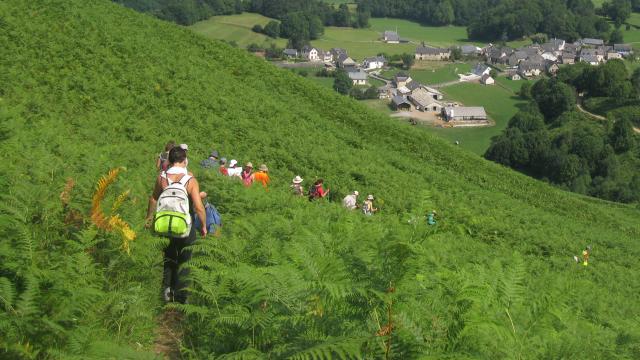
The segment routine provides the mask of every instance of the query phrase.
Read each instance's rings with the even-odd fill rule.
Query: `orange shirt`
[[[267,173],[262,171],[259,171],[254,174],[254,181],[261,182],[264,187],[266,188],[270,182],[270,179]]]

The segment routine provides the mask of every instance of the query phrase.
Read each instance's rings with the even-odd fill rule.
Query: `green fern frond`
[[[290,356],[289,359],[294,360],[320,360],[343,359],[358,359],[362,358],[362,346],[366,339],[362,338],[330,338],[320,343]]]

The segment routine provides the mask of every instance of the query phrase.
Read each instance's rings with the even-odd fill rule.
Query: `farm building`
[[[490,75],[486,74],[481,77],[480,82],[485,85],[491,85],[495,84],[495,80]]]
[[[342,68],[347,68],[354,67],[356,66],[356,62],[350,57],[345,53],[341,53],[337,58],[336,63],[337,67]]]
[[[411,77],[406,73],[402,72],[398,72],[394,77],[394,84],[399,88],[405,86],[410,82],[412,81]]]
[[[474,69],[473,72],[474,75],[481,77],[490,73],[491,69],[490,67],[484,64],[480,63],[478,63]]]
[[[362,67],[366,70],[370,70],[379,69],[383,68],[387,61],[386,60],[383,56],[376,56],[374,57],[366,58],[363,60]]]
[[[357,70],[359,71],[348,72],[348,76],[352,81],[354,86],[355,85],[366,85],[367,83],[367,77],[368,79],[367,73],[361,70]]]
[[[442,112],[446,121],[457,121],[480,120],[487,120],[487,115],[484,107],[453,107],[450,106],[443,108]]]
[[[382,40],[387,43],[391,43],[395,44],[400,43],[400,38],[397,32],[393,31],[384,31]]]
[[[292,49],[288,48],[286,49],[284,49],[283,54],[286,58],[297,58],[298,56],[298,52],[296,49]]]
[[[632,46],[628,44],[614,44],[614,45],[613,49],[622,56],[625,57],[632,54],[633,52]]]
[[[475,56],[480,54],[482,50],[478,47],[473,45],[464,45],[460,47],[462,55],[467,56]]]
[[[515,81],[521,80],[521,77],[517,72],[512,74],[508,77],[512,80]]]
[[[424,89],[420,88],[412,92],[412,93],[408,98],[414,105],[416,109],[421,111],[425,111],[442,112],[442,104],[433,98],[432,94]]]
[[[397,95],[392,98],[392,104],[394,108],[395,109],[401,111],[410,111],[411,109],[411,104],[405,96],[403,96]]]
[[[601,39],[586,38],[578,41],[582,46],[598,47],[604,45],[604,41]]]
[[[443,95],[440,91],[434,88],[428,87],[429,86],[424,86],[424,89],[431,94],[432,98],[436,100],[442,100],[444,96]]]
[[[449,60],[452,50],[448,49],[430,47],[422,46],[417,47],[415,54],[415,59],[420,60]]]
[[[304,46],[302,50],[302,54],[305,59],[309,61],[323,61],[324,59],[324,54],[322,50],[307,45],[305,46]]]

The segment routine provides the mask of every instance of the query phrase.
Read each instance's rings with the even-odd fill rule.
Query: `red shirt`
[[[219,171],[222,175],[227,176],[228,176],[228,172],[227,168],[223,165],[221,165],[219,169]]]

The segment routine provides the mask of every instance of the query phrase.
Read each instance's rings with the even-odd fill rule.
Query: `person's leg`
[[[184,303],[186,302],[187,295],[186,291],[187,283],[187,278],[189,274],[189,270],[184,264],[191,259],[192,252],[191,247],[196,240],[196,231],[195,226],[192,226],[189,236],[185,239],[181,239],[180,245],[178,247],[178,253],[176,270],[177,270],[176,276],[175,293],[175,298],[177,302]]]
[[[170,289],[175,292],[175,284],[177,276],[178,253],[177,244],[178,244],[174,239],[170,239],[168,246],[164,249],[163,270],[163,280],[162,287],[163,295],[167,301],[169,300],[168,295],[167,289]]]

